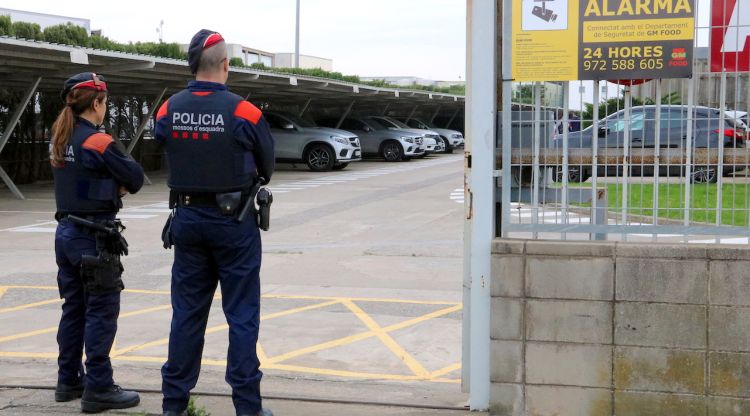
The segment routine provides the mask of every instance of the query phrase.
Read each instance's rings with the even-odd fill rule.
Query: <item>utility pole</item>
[[[300,26],[300,0],[296,0],[296,25],[295,44],[294,68],[299,68],[299,48]]]
[[[156,28],[156,30],[159,35],[159,43],[162,43],[163,41],[163,30],[164,20],[162,19],[159,24],[159,27]]]

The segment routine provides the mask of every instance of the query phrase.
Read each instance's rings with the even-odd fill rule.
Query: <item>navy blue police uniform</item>
[[[257,181],[269,182],[274,169],[274,142],[268,126],[260,110],[239,96],[228,91],[224,84],[191,80],[186,89],[170,97],[161,107],[156,116],[155,137],[164,144],[170,168],[168,183],[176,208],[171,227],[174,255],[171,286],[172,316],[168,358],[162,369],[163,411],[167,412],[183,412],[188,404],[190,391],[195,387],[199,374],[208,315],[217,285],[221,286],[222,305],[229,327],[229,344],[226,375],[226,381],[231,385],[233,401],[238,414],[258,414],[262,412],[260,386],[262,375],[256,349],[260,319],[260,294],[261,240],[258,227],[251,215],[240,224],[236,211],[230,215],[220,210],[216,198],[217,194],[239,192],[243,199],[250,198],[249,191]],[[220,35],[202,30],[193,39],[191,49],[198,45],[198,54]],[[196,73],[197,61],[191,53],[191,67]]]
[[[69,214],[96,221],[113,219],[122,206],[119,190],[120,186],[135,194],[143,185],[144,175],[141,166],[121,151],[109,135],[100,132],[94,124],[82,118],[76,118],[76,124],[64,153],[64,163],[53,164],[53,173],[55,181],[56,215],[58,222],[55,239],[56,262],[59,268],[57,279],[60,295],[64,300],[57,338],[59,349],[58,366],[58,383],[67,386],[81,386],[85,384],[86,389],[101,390],[113,387],[113,376],[109,355],[116,333],[120,304],[120,293],[89,293],[81,273],[81,260],[84,255],[97,256],[97,250],[94,232],[75,224],[68,219]],[[73,88],[90,88],[106,91],[106,84],[94,86],[88,82],[93,74],[85,73],[67,80],[65,93]],[[84,348],[86,355],[85,369],[81,362]]]

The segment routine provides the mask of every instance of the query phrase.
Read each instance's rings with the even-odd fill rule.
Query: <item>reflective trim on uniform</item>
[[[168,115],[168,104],[169,100],[166,100],[160,107],[157,113],[156,118],[158,120]]]
[[[113,139],[110,135],[102,133],[97,133],[90,136],[83,142],[82,147],[85,149],[92,150],[98,152],[99,154],[103,154],[111,143],[113,143]]]
[[[234,116],[239,117],[248,121],[253,124],[257,124],[261,117],[263,113],[258,108],[251,103],[247,101],[241,101],[235,109]]]

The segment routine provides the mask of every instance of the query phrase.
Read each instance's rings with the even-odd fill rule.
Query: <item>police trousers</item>
[[[162,367],[163,410],[182,411],[187,407],[191,390],[195,387],[199,375],[205,334],[209,312],[217,285],[220,284],[223,310],[229,327],[229,344],[225,379],[232,388],[232,397],[237,413],[255,413],[261,409],[260,383],[262,375],[256,351],[260,319],[260,297],[261,237],[254,220],[250,217],[240,225],[232,216],[221,216],[218,207],[192,207],[178,207],[172,223],[172,234],[174,242],[174,261],[172,270],[171,297],[173,311],[169,341],[168,361]]]
[[[74,224],[63,218],[58,224],[55,239],[56,261],[59,269],[57,279],[60,296],[64,300],[57,338],[59,348],[58,363],[58,382],[69,385],[76,385],[83,381],[86,388],[98,390],[107,388],[113,385],[113,373],[109,355],[115,338],[120,307],[120,293],[102,294],[92,294],[87,291],[80,270],[82,255],[97,255],[95,238],[92,232]],[[82,358],[84,347],[86,354],[85,371],[82,363]]]

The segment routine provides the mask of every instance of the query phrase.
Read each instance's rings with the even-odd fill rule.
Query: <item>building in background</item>
[[[333,71],[333,62],[331,59],[312,56],[300,54],[299,59],[299,67],[305,69],[319,68],[328,71]],[[274,67],[284,68],[285,67],[294,67],[294,53],[276,53],[274,60]]]
[[[268,67],[274,67],[274,54],[270,52],[267,52],[237,44],[227,44],[228,57],[230,59],[238,57],[242,59],[243,62],[247,67],[255,63],[260,63]],[[187,49],[187,45],[183,45],[185,52]]]
[[[80,26],[86,29],[87,33],[91,33],[90,20],[81,18],[55,15],[10,9],[0,7],[0,15],[9,15],[13,22],[21,22],[36,23],[43,29],[47,27],[61,24],[65,24],[69,22],[75,25]]]

